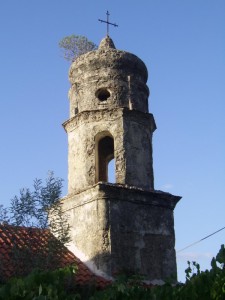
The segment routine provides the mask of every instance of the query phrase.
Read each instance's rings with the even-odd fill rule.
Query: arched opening
[[[97,142],[97,157],[96,164],[97,162],[96,175],[96,180],[98,181],[109,182],[109,172],[109,164],[114,158],[114,141],[112,137],[108,135],[102,138],[98,141]]]

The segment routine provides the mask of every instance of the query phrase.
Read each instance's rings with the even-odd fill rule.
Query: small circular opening
[[[105,101],[110,97],[110,93],[106,88],[102,88],[100,89],[96,92],[96,94],[97,98],[101,101]]]

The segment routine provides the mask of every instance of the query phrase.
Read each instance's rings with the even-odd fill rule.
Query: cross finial
[[[98,19],[98,21],[103,22],[101,23],[106,23],[107,25],[107,36],[109,36],[109,25],[111,25],[115,27],[118,27],[118,25],[114,23],[109,22],[109,14],[110,16],[109,11],[106,12],[107,18],[106,22],[105,20]]]

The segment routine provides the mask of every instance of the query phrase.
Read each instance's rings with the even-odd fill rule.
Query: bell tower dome
[[[69,221],[71,228],[72,250],[95,271],[102,272],[107,276],[126,270],[135,273],[143,274],[148,279],[164,279],[172,275],[176,275],[176,260],[174,246],[175,240],[173,218],[173,210],[180,197],[154,190],[154,184],[152,154],[152,136],[156,127],[153,115],[148,110],[148,104],[149,90],[146,84],[148,76],[147,69],[143,61],[133,54],[116,49],[112,40],[108,35],[101,42],[97,50],[89,52],[79,57],[72,63],[69,73],[69,78],[71,85],[69,93],[70,107],[70,118],[63,125],[68,135],[68,194],[62,201],[64,210],[69,216]],[[115,183],[109,183],[108,164],[113,158],[115,162]]]

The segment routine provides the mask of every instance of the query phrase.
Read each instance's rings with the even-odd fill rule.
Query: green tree
[[[62,179],[54,177],[54,172],[49,172],[44,184],[41,179],[35,179],[33,183],[33,189],[25,188],[21,189],[19,196],[16,196],[11,200],[11,204],[8,210],[2,207],[2,216],[0,214],[0,218],[2,217],[2,221],[7,221],[11,224],[17,226],[35,227],[44,229],[49,228],[52,233],[57,236],[58,240],[64,244],[70,241],[69,234],[69,228],[66,216],[67,215],[63,214],[61,202],[59,200],[61,196],[62,192]],[[11,213],[7,218],[7,212]]]
[[[62,49],[64,58],[67,60],[72,62],[73,61],[79,56],[93,50],[97,49],[97,45],[91,41],[88,40],[85,36],[77,35],[70,35],[72,36],[67,36],[62,39],[59,43],[59,47]]]
[[[0,224],[3,223],[9,223],[9,212],[7,208],[6,208],[2,205],[0,205]]]
[[[13,266],[13,270],[10,276],[23,276],[29,274],[33,269],[48,270],[61,266],[63,254],[66,250],[65,246],[70,240],[70,228],[67,222],[67,216],[63,213],[60,199],[62,192],[62,179],[54,177],[53,172],[50,172],[44,182],[38,178],[34,180],[32,189],[26,188],[21,189],[19,195],[15,196],[12,200],[9,208],[4,208],[1,204],[0,209],[0,223],[16,226],[14,227],[13,232],[22,230],[18,226],[26,227],[27,240],[22,243],[16,237],[10,250],[10,261]],[[3,259],[0,263],[0,277],[4,282],[5,274],[4,267],[7,262]],[[33,233],[35,229],[35,235]]]

